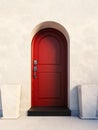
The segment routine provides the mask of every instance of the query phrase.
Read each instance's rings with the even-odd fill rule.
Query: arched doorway
[[[29,116],[38,115],[70,115],[71,113],[69,109],[68,108],[68,44],[65,36],[58,30],[54,28],[45,28],[43,29],[42,29],[35,34],[32,40],[31,47],[31,107],[28,113]]]

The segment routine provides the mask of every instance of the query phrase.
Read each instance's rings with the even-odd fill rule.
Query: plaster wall
[[[76,111],[78,110],[77,85],[80,84],[89,83],[98,85],[98,6],[98,0],[43,0],[1,0],[0,3],[0,84],[21,84],[22,86],[21,107],[21,111],[27,111],[30,106],[30,69],[31,59],[30,61],[31,55],[31,40],[32,32],[36,25],[42,22],[47,21],[54,21],[59,23],[64,26],[69,34],[70,38],[70,109]]]

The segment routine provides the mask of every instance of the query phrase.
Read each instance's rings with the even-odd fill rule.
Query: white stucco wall
[[[98,6],[98,0],[8,0],[0,0],[0,84],[11,83],[20,84],[22,85],[21,108],[22,111],[26,111],[29,108],[30,104],[30,60],[31,54],[30,50],[31,42],[31,35],[32,31],[35,27],[37,25],[42,22],[47,21],[54,21],[59,23],[64,26],[67,30],[70,36],[70,106],[71,110],[78,110],[78,105],[77,92],[76,85],[84,83],[89,83],[98,84]]]

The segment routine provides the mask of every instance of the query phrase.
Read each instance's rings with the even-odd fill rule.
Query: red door
[[[67,42],[63,34],[55,29],[50,28],[46,28],[38,32],[34,37],[32,41],[31,54],[32,52],[31,61],[31,82],[32,92],[31,91],[32,98],[31,96],[32,102],[32,106],[67,106],[67,88],[68,84],[67,59]]]

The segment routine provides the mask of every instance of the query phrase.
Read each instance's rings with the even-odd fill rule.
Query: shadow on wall
[[[97,110],[96,115],[98,118],[98,92],[97,95]]]
[[[0,117],[4,116],[3,115],[2,110],[2,105],[1,94],[1,90],[0,92]]]
[[[72,103],[75,105],[75,109],[72,110],[71,113],[72,116],[79,116],[79,102],[78,93],[78,89],[79,85],[75,86],[71,91],[72,99],[73,99]]]

